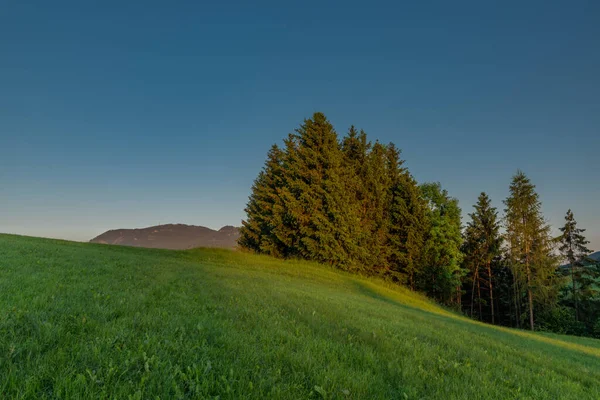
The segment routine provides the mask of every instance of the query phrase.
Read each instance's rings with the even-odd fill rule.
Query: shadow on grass
[[[425,315],[429,318],[434,318],[464,329],[477,329],[486,331],[486,333],[495,334],[502,332],[541,343],[561,348],[576,351],[591,356],[600,357],[600,349],[537,334],[533,332],[493,325],[469,319],[445,310],[442,307],[439,312],[423,309],[392,298],[376,290],[377,289],[366,283],[358,280],[353,280],[353,283],[358,292],[370,298],[390,305],[407,309],[416,314]]]

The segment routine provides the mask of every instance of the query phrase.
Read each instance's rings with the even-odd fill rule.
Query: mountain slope
[[[200,247],[235,248],[239,237],[239,229],[231,226],[226,226],[217,231],[205,227],[180,224],[169,224],[137,229],[123,229],[111,230],[104,233],[89,241],[95,243],[111,244],[140,247],[170,249],[188,249]]]
[[[600,259],[600,251],[588,255],[588,260],[585,260],[583,263],[584,266],[592,266],[597,263]],[[566,264],[560,265],[559,269],[560,268],[563,269],[567,269],[571,267],[569,263]]]
[[[600,251],[593,253],[590,255],[588,257],[596,261],[600,261]]]
[[[600,399],[600,344],[598,340],[520,331],[477,323],[443,309],[420,296],[376,279],[360,278],[311,263],[279,260],[220,249],[177,251],[86,244],[0,234],[0,398],[208,398],[233,399],[467,399]]]

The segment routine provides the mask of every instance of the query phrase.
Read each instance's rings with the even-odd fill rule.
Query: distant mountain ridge
[[[90,240],[90,242],[117,245],[151,248],[157,248],[178,250],[202,247],[229,248],[236,248],[239,235],[239,228],[231,226],[225,226],[217,231],[206,227],[181,224],[168,224],[136,229],[120,229],[110,230]]]
[[[594,265],[594,263],[596,263],[600,261],[600,251],[595,252],[587,256],[588,260],[584,261],[583,264],[584,265]],[[564,264],[559,267],[563,269],[565,268],[569,268],[570,266],[570,264]],[[594,260],[590,262],[589,260]]]

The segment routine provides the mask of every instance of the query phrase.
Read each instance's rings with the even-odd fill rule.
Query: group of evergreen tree
[[[585,229],[578,228],[572,212],[569,208],[565,216],[565,225],[559,229],[562,234],[558,237],[560,254],[567,263],[562,270],[562,275],[566,277],[566,285],[562,286],[561,307],[561,312],[555,320],[561,324],[561,328],[568,333],[600,337],[600,261],[591,259],[587,256],[592,252],[586,246],[590,243],[583,234]],[[562,315],[566,315],[570,324],[563,323]],[[575,322],[573,322],[573,316],[572,309],[574,309]]]
[[[460,213],[457,201],[449,196],[438,184],[419,185],[406,168],[396,145],[369,141],[365,132],[351,127],[346,136],[340,139],[331,124],[322,113],[316,113],[285,139],[283,149],[274,144],[269,153],[265,165],[255,181],[246,210],[247,217],[241,230],[240,246],[255,252],[285,258],[298,258],[330,264],[343,269],[368,274],[378,274],[407,285],[413,289],[423,291],[443,302],[459,301],[461,252]]]
[[[518,327],[538,328],[557,332],[600,337],[600,263],[588,258],[591,251],[586,246],[588,242],[583,235],[584,229],[578,228],[571,209],[567,211],[565,226],[560,228],[561,235],[554,237],[541,212],[541,202],[534,186],[523,172],[518,171],[512,180],[509,190],[509,197],[503,201],[505,206],[503,221],[499,218],[497,210],[486,193],[481,194],[465,230],[462,248],[467,275],[463,281],[463,310],[470,316],[490,323]],[[562,260],[566,265],[560,266]]]
[[[239,244],[244,249],[277,257],[312,260],[363,274],[377,274],[422,292],[442,303],[461,309],[474,318],[496,324],[589,334],[600,328],[599,301],[597,269],[586,262],[587,243],[569,211],[561,239],[553,238],[541,212],[541,202],[533,184],[521,171],[513,177],[502,220],[487,194],[482,193],[463,233],[459,204],[437,183],[418,184],[405,166],[400,151],[395,145],[369,141],[365,132],[351,127],[346,135],[340,139],[332,125],[322,113],[316,113],[285,139],[283,147],[272,145],[263,169],[255,180],[246,210],[247,218],[243,223]],[[560,250],[569,263],[570,282],[558,267],[559,259],[555,253],[560,239]]]
[[[470,314],[480,319],[519,327],[527,325],[531,329],[535,329],[536,313],[543,313],[556,304],[560,283],[557,273],[558,267],[558,260],[554,254],[554,240],[550,233],[550,227],[545,221],[541,211],[541,202],[534,186],[523,172],[518,171],[510,185],[508,198],[504,200],[505,207],[504,224],[499,220],[497,209],[491,206],[491,201],[485,192],[481,194],[466,230],[463,251],[466,255],[466,266],[469,270],[468,281],[472,286],[464,291],[470,294]],[[498,287],[494,298],[494,286]],[[503,226],[504,234],[499,233]]]

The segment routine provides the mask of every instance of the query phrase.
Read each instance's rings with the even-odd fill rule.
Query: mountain
[[[598,252],[593,253],[587,257],[589,257],[589,258],[594,260],[596,261],[600,261],[600,251],[596,251]]]
[[[206,227],[181,224],[168,224],[138,229],[122,229],[110,230],[94,238],[89,242],[108,244],[141,247],[152,248],[173,249],[175,250],[202,247],[235,248],[239,237],[239,228],[231,226],[225,226],[217,231]]]
[[[596,252],[591,254],[587,256],[588,260],[584,261],[583,265],[585,266],[590,265],[594,265],[594,263],[600,262],[600,250]],[[569,268],[570,264],[566,264],[562,265],[558,268],[564,269]],[[594,260],[590,262],[589,260]]]

